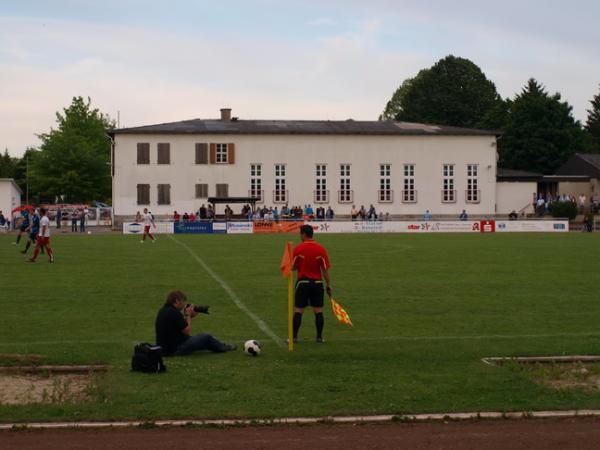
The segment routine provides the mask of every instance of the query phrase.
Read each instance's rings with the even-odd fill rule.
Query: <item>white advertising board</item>
[[[447,232],[481,232],[479,221],[428,222],[423,222],[415,221],[411,222],[405,221],[401,222],[383,221],[354,221],[350,222],[309,222],[308,224],[312,225],[315,233],[424,233]]]
[[[495,230],[497,232],[569,232],[569,222],[566,220],[559,220],[555,221],[547,220],[532,220],[530,221],[496,221]]]
[[[151,227],[151,234],[174,234],[174,227],[173,222],[155,222],[157,228]],[[123,234],[143,234],[144,228],[143,223],[137,222],[123,222]]]
[[[253,234],[253,222],[227,222],[227,234]]]

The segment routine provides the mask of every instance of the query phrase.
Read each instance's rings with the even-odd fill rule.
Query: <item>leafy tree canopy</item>
[[[381,118],[413,122],[418,122],[474,128],[480,127],[488,113],[502,101],[496,90],[494,83],[487,79],[479,67],[470,60],[450,55],[439,61],[430,68],[421,70],[415,78],[405,80],[394,94],[386,106]]]
[[[596,94],[590,102],[592,106],[591,109],[587,110],[588,116],[585,128],[591,136],[591,146],[590,150],[600,152],[600,93]]]
[[[66,202],[88,202],[94,200],[107,201],[111,196],[110,155],[111,145],[106,132],[115,125],[108,117],[91,107],[91,99],[85,100],[81,97],[74,97],[70,106],[56,113],[58,128],[38,136],[42,142],[39,150],[30,160],[30,192],[38,193],[41,200],[52,201],[61,196]]]
[[[572,108],[567,102],[563,102],[559,93],[550,96],[545,88],[534,79],[530,79],[522,91],[510,104],[508,118],[504,129],[504,133],[499,142],[500,166],[508,168],[532,171],[551,174],[574,153],[586,151],[585,136],[580,124],[572,117]]]

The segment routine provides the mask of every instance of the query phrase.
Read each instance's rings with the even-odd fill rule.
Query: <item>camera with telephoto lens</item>
[[[204,306],[198,305],[198,306],[190,304],[187,304],[185,308],[186,309],[190,307],[190,306],[193,307],[193,311],[196,313],[210,314],[209,313],[209,306]]]

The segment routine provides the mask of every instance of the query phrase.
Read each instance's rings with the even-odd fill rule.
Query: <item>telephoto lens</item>
[[[209,314],[209,306],[194,306],[194,311],[197,313]]]

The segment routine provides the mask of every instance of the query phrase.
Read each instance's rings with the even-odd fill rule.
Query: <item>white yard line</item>
[[[252,319],[260,329],[262,331],[276,343],[279,347],[283,348],[286,346],[283,340],[275,334],[263,320],[249,309],[227,283],[215,272],[208,265],[194,250],[184,243],[178,240],[171,235],[166,235],[172,240],[186,250],[202,267],[223,289],[229,296],[235,305]]]

